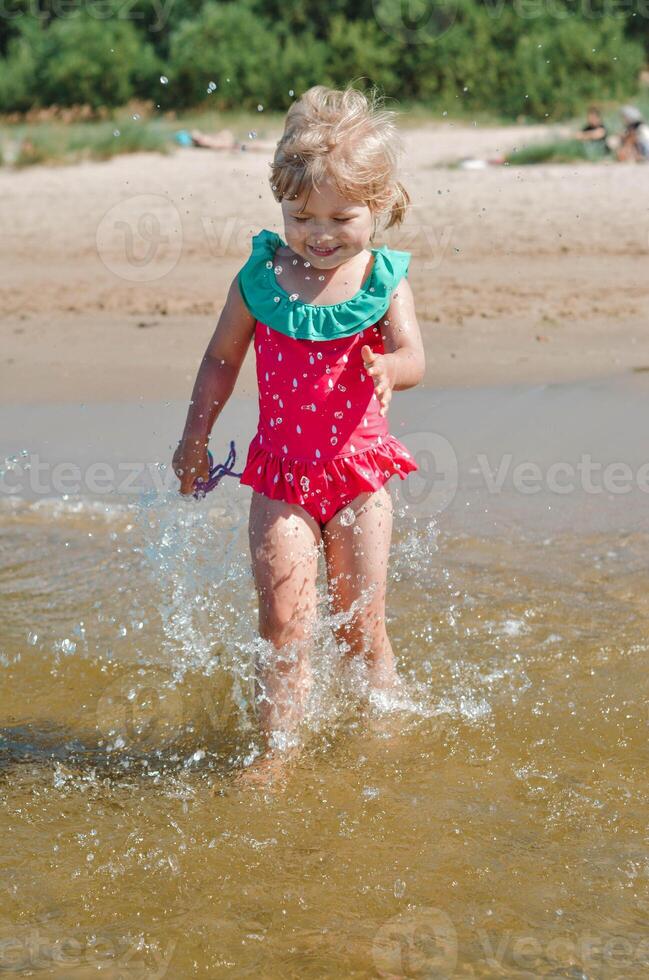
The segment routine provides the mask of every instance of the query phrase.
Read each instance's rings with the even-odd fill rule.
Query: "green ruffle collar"
[[[293,298],[278,284],[274,271],[273,261],[276,250],[286,244],[277,233],[265,229],[253,237],[251,254],[237,276],[243,300],[253,316],[259,321],[273,329],[298,339],[325,341],[352,335],[377,322],[387,311],[393,291],[402,277],[407,276],[411,253],[392,249],[385,245],[371,249],[375,257],[372,270],[369,277],[359,292],[346,302],[330,305],[310,305]]]

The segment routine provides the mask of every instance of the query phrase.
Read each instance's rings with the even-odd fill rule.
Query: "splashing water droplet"
[[[169,80],[167,76],[163,75],[161,75],[159,80],[161,84],[165,86],[168,85]]]

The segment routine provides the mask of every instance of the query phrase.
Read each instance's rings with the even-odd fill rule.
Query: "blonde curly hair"
[[[283,134],[279,141],[271,165],[270,185],[274,196],[278,202],[299,197],[303,190],[317,189],[319,182],[329,177],[339,194],[348,200],[366,204],[374,215],[374,233],[381,216],[387,215],[386,229],[403,222],[411,198],[397,178],[397,165],[402,146],[395,123],[396,112],[384,109],[382,99],[374,89],[367,95],[349,85],[342,91],[318,85],[308,89],[288,110]]]

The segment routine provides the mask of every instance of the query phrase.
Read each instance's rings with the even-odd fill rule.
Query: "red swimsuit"
[[[255,237],[257,262],[249,261],[238,279],[244,299],[256,317],[265,311],[259,308],[259,258],[270,255],[264,266],[266,282],[281,300],[291,304],[290,335],[278,309],[265,307],[276,328],[257,318],[254,337],[259,398],[259,420],[257,432],[250,445],[240,482],[273,499],[280,499],[302,507],[322,526],[361,493],[379,489],[395,472],[403,479],[418,467],[404,446],[389,433],[387,418],[381,416],[372,378],[366,374],[360,351],[365,343],[379,354],[384,350],[377,313],[392,293],[385,282],[388,256],[410,255],[385,249],[375,250],[374,270],[364,287],[350,302],[325,308],[296,303],[281,290],[267,265],[282,240],[268,231]],[[309,330],[336,334],[338,324],[348,334],[334,339],[303,339],[297,336],[302,320],[299,313],[307,309],[309,316]],[[348,319],[354,312],[368,314],[373,322],[364,327]],[[384,295],[377,305],[371,293],[363,304],[365,290]],[[253,288],[248,277],[258,273]]]

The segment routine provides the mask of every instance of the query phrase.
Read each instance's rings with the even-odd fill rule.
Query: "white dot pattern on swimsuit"
[[[383,343],[378,328],[373,326],[348,337],[322,342],[295,339],[257,322],[255,334],[259,396],[259,419],[257,432],[251,443],[241,481],[268,496],[298,503],[323,523],[362,491],[377,489],[396,472],[402,478],[417,468],[400,442],[389,433],[387,417],[381,416],[372,378],[362,370],[361,348],[366,344],[377,353],[383,353]]]
[[[358,368],[362,366],[361,348],[366,344],[379,354],[384,350],[378,326],[370,327],[349,337],[323,342],[297,340],[257,323],[255,342],[260,415],[259,426],[267,450],[291,458],[306,460],[331,458],[368,449],[388,434],[388,419],[379,415],[380,405],[374,397],[373,379]],[[278,392],[283,394],[283,412],[278,412]],[[335,448],[331,446],[330,437],[332,431],[337,437]],[[316,343],[320,350],[312,350]],[[281,433],[274,434],[281,425]]]

